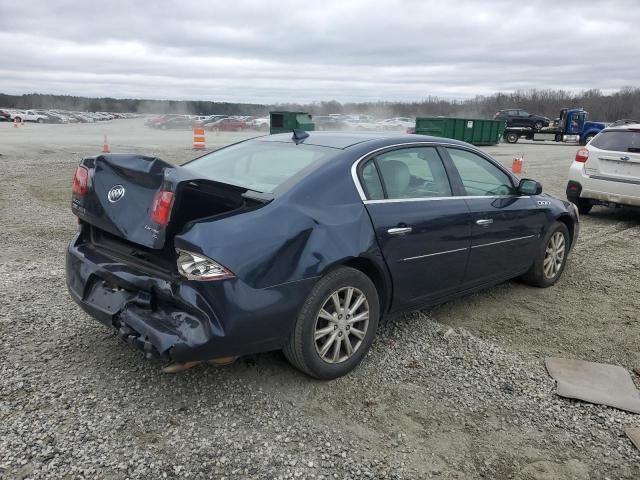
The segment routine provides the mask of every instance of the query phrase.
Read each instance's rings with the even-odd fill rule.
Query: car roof
[[[468,146],[467,143],[447,138],[422,135],[409,134],[405,135],[397,135],[381,133],[371,133],[367,132],[359,133],[324,132],[309,131],[309,136],[300,142],[309,145],[319,146],[340,149],[345,149],[349,147],[367,142],[385,143],[389,145],[416,142],[425,142],[444,143]],[[294,143],[292,133],[283,133],[281,134],[270,135],[256,138],[257,141],[269,142]]]
[[[626,124],[622,124],[614,126],[606,127],[606,131],[612,131],[639,130],[640,128],[640,123],[628,123]]]

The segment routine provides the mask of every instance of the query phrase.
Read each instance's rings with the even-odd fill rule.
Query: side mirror
[[[519,194],[524,195],[538,195],[542,193],[542,185],[538,182],[534,180],[530,179],[522,179],[519,183],[517,190]]]

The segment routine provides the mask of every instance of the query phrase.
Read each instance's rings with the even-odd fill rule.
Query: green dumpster
[[[499,143],[506,127],[506,122],[502,121],[479,119],[447,118],[443,117],[420,117],[416,119],[415,134],[421,134],[454,139],[464,141],[476,145],[493,145]]]
[[[315,126],[312,120],[311,115],[305,112],[296,112],[274,111],[270,113],[270,132],[271,134],[292,132],[295,129],[310,131],[314,130]]]

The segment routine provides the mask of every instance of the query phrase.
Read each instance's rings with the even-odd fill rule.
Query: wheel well
[[[569,232],[570,238],[570,244],[572,244],[574,235],[574,223],[570,217],[569,215],[564,214],[557,218],[557,221],[564,223],[567,228]]]
[[[357,257],[346,261],[343,265],[359,270],[370,278],[376,288],[380,302],[380,310],[383,314],[388,311],[391,303],[391,286],[387,285],[387,281],[383,273],[375,264],[372,260],[361,257]]]

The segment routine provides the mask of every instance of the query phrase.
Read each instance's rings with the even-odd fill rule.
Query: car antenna
[[[309,133],[303,130],[298,129],[294,129],[293,132],[292,140],[297,144],[301,143],[303,141],[307,138],[309,137]]]

